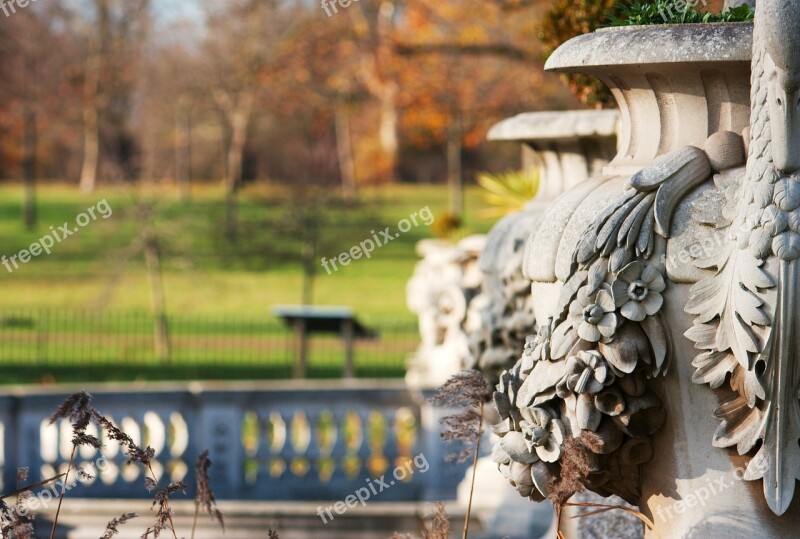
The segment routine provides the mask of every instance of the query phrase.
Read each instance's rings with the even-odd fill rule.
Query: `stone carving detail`
[[[570,187],[599,172],[614,156],[619,112],[614,110],[578,110],[524,113],[504,120],[492,127],[486,138],[495,141],[514,141],[522,144],[523,169],[536,171],[539,175],[539,191],[523,210],[508,216],[496,224],[488,236],[478,264],[483,274],[481,293],[472,304],[479,317],[479,326],[470,336],[470,355],[465,367],[480,369],[492,386],[498,383],[501,372],[512,367],[524,350],[532,349],[534,337],[530,333],[537,331],[530,280],[523,273],[526,244],[539,227],[546,205]],[[546,332],[550,329],[545,323],[538,331]]]
[[[704,276],[693,287],[685,310],[697,318],[686,336],[697,345],[694,382],[720,388],[727,382],[730,388],[714,415],[722,421],[712,440],[716,447],[735,447],[740,455],[752,454],[744,479],[763,481],[765,499],[774,513],[781,514],[788,510],[800,472],[800,315],[800,61],[796,36],[800,34],[800,2],[796,0],[763,0],[758,6],[753,42],[751,124],[742,134],[722,130],[711,135],[702,147],[688,146],[667,153],[632,175],[596,179],[608,186],[625,185],[575,243],[570,260],[558,260],[568,267],[551,320],[538,320],[540,327],[513,368],[503,373],[493,398],[503,420],[496,430],[501,439],[492,452],[502,472],[523,495],[537,500],[546,497],[549,479],[560,475],[558,444],[587,432],[596,463],[586,486],[602,495],[614,494],[638,504],[638,468],[654,454],[649,437],[659,430],[666,416],[651,381],[669,370],[671,337],[661,315],[667,283],[666,255],[675,213],[681,201],[703,184],[711,187],[694,201],[693,226],[709,235],[726,236],[717,246],[694,257]]]
[[[727,203],[720,213],[713,210],[717,206],[700,199],[695,206],[694,221],[725,231],[729,240],[695,259],[699,268],[714,270],[712,275],[694,285],[686,311],[696,316],[694,325],[686,334],[701,352],[696,356],[694,382],[719,388],[727,381],[733,393],[713,412],[721,422],[712,440],[715,447],[735,447],[740,455],[755,452],[747,468],[745,480],[763,479],[765,499],[775,514],[785,513],[793,497],[796,479],[800,479],[800,406],[798,402],[798,350],[800,346],[800,327],[797,322],[800,290],[800,202],[800,105],[798,87],[800,68],[796,37],[800,31],[800,2],[761,1],[757,8],[752,67],[752,120],[746,169],[739,169],[732,184],[723,193]],[[706,198],[718,196],[718,192],[706,192]]]
[[[498,383],[502,372],[514,365],[525,347],[530,345],[532,338],[528,338],[529,333],[536,328],[529,280],[523,276],[524,247],[528,238],[541,219],[541,210],[526,210],[508,216],[499,222],[488,236],[485,249],[478,262],[483,275],[480,295],[472,303],[479,319],[479,327],[469,335],[469,355],[464,367],[480,369],[491,385]]]
[[[462,240],[457,244],[434,240],[424,240],[418,244],[418,252],[424,257],[417,265],[413,276],[407,284],[407,299],[410,310],[418,315],[421,343],[410,362],[407,380],[412,387],[439,387],[452,375],[459,371],[469,358],[468,333],[477,329],[479,322],[478,307],[471,305],[480,291],[482,275],[478,266],[478,258],[485,243],[485,236],[475,235]]]
[[[665,417],[660,400],[647,381],[668,371],[668,335],[659,316],[665,287],[663,258],[666,244],[662,226],[668,228],[669,210],[683,194],[705,178],[710,171],[707,158],[699,151],[688,149],[680,152],[681,160],[670,159],[633,177],[623,195],[605,209],[581,238],[573,256],[572,269],[563,286],[554,317],[538,331],[515,366],[504,374],[493,398],[503,421],[496,431],[502,437],[493,454],[506,475],[528,496],[538,500],[547,494],[548,479],[559,474],[559,450],[551,448],[554,442],[561,444],[565,436],[578,437],[584,430],[595,434],[591,449],[596,456],[597,472],[588,478],[590,489],[604,495],[617,494],[634,504],[638,501],[638,468],[652,453],[649,437],[659,429]],[[534,488],[519,479],[530,473]]]

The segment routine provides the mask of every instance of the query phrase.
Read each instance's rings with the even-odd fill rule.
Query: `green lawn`
[[[302,275],[297,257],[302,246],[286,228],[286,198],[279,193],[243,191],[240,212],[240,239],[232,245],[223,234],[223,207],[220,189],[203,188],[189,205],[180,204],[172,191],[152,194],[159,200],[154,221],[161,242],[167,309],[172,314],[217,314],[266,315],[273,304],[300,303]],[[73,223],[76,215],[105,197],[114,211],[109,219],[98,219],[54,247],[51,254],[37,257],[10,274],[0,265],[0,309],[12,307],[78,309],[149,310],[149,290],[141,253],[127,259],[138,230],[129,197],[110,190],[87,195],[69,187],[41,187],[38,196],[39,225],[32,233],[22,228],[20,214],[21,188],[0,186],[0,255],[13,255],[64,222]],[[360,259],[330,276],[321,269],[315,283],[314,303],[332,305],[350,305],[363,317],[412,319],[405,305],[405,285],[416,263],[415,243],[431,235],[428,227],[418,227],[374,252],[372,260]],[[395,225],[399,220],[428,205],[437,217],[445,212],[447,205],[446,189],[436,186],[397,186],[386,190],[366,192],[357,208],[330,210],[319,256],[332,257],[371,236],[371,231]],[[493,222],[475,217],[482,205],[480,191],[471,188],[467,194],[466,229],[477,232],[487,232]]]
[[[191,204],[182,204],[173,190],[136,194],[153,201],[152,222],[160,243],[166,302],[175,344],[170,365],[160,365],[152,356],[150,322],[131,324],[128,320],[146,317],[150,306],[150,291],[141,250],[134,248],[141,233],[130,194],[108,189],[88,195],[68,186],[42,186],[37,195],[38,226],[29,232],[21,225],[21,187],[3,186],[0,191],[0,255],[12,256],[66,221],[72,229],[77,215],[105,198],[114,212],[108,219],[99,218],[53,247],[51,255],[40,255],[11,273],[0,265],[0,321],[21,319],[21,327],[0,331],[0,377],[4,382],[49,379],[78,381],[83,379],[276,377],[288,373],[291,357],[286,357],[287,330],[274,331],[274,338],[285,343],[280,352],[258,328],[242,332],[242,324],[276,326],[269,309],[276,304],[300,304],[302,297],[302,274],[299,258],[303,243],[298,238],[297,208],[285,193],[275,189],[245,189],[240,196],[238,241],[225,239],[222,190],[208,186],[195,190]],[[362,343],[356,350],[356,370],[362,375],[401,372],[406,354],[415,347],[414,317],[406,308],[405,287],[416,261],[415,244],[432,233],[427,226],[416,227],[373,253],[372,259],[358,259],[330,276],[320,267],[314,283],[314,302],[320,305],[350,305],[364,322],[381,329],[399,344]],[[331,258],[403,219],[427,206],[437,218],[446,212],[447,194],[443,187],[398,186],[365,192],[359,204],[350,208],[332,204],[317,211],[323,221],[318,257]],[[338,344],[321,342],[311,354],[311,375],[335,374],[341,367],[341,353],[329,351]],[[465,229],[485,233],[493,222],[476,217],[482,206],[480,191],[471,188],[466,195]],[[113,340],[125,332],[141,335],[142,345],[118,344]],[[79,316],[69,314],[80,310],[103,320],[82,328]],[[193,341],[193,333],[206,340]]]

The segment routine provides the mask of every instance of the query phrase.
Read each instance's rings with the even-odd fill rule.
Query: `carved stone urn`
[[[800,304],[800,53],[800,0],[766,0],[757,5],[755,29],[753,24],[681,25],[608,29],[575,38],[560,47],[548,61],[547,70],[595,75],[611,88],[621,112],[620,152],[600,175],[575,186],[551,204],[527,242],[523,273],[530,281],[537,332],[515,366],[502,374],[493,399],[502,419],[493,455],[502,472],[522,494],[536,501],[548,495],[552,486],[577,474],[587,489],[605,496],[615,494],[636,505],[653,521],[660,537],[778,538],[795,536],[800,520],[800,501],[793,499],[796,479],[800,478]]]
[[[531,205],[540,207],[551,202],[568,189],[597,174],[617,153],[617,137],[619,114],[617,110],[572,110],[568,111],[543,111],[523,113],[506,119],[494,125],[487,134],[487,140],[495,142],[517,142],[521,144],[522,169],[530,173],[537,173],[540,180],[539,190]]]

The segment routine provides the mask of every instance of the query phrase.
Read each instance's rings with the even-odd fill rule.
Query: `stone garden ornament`
[[[415,388],[438,387],[463,366],[469,356],[469,333],[479,325],[478,306],[474,304],[481,288],[482,276],[477,261],[486,241],[485,236],[475,235],[463,239],[456,244],[441,240],[424,240],[417,245],[417,251],[424,257],[416,266],[414,274],[407,285],[407,302],[410,310],[418,315],[421,343],[410,362],[406,379],[410,386]]]
[[[503,373],[493,399],[502,418],[493,455],[504,475],[528,498],[542,500],[561,472],[565,440],[580,437],[591,454],[592,469],[584,481],[589,489],[602,495],[616,494],[652,514],[700,488],[689,484],[743,470],[729,491],[703,503],[703,507],[670,517],[667,537],[687,537],[708,530],[722,537],[777,537],[793,529],[786,520],[797,522],[799,502],[792,503],[800,467],[800,0],[759,0],[755,24],[695,25],[604,30],[569,41],[548,61],[548,69],[596,74],[613,89],[623,116],[620,153],[603,174],[573,188],[552,204],[527,241],[524,274],[532,283],[537,332],[514,367]],[[754,487],[759,482],[764,494],[759,503]],[[747,74],[753,80],[747,98]]]
[[[796,479],[800,479],[800,386],[798,382],[800,351],[800,164],[800,2],[791,0],[770,0],[757,5],[757,20],[754,34],[752,106],[749,152],[746,169],[726,192],[726,204],[720,216],[699,211],[694,219],[702,223],[718,223],[718,228],[729,228],[728,241],[696,261],[698,267],[714,269],[714,275],[695,284],[686,311],[696,315],[694,327],[686,334],[702,352],[694,359],[697,372],[694,381],[719,387],[728,373],[735,396],[724,402],[715,412],[721,423],[714,436],[715,447],[735,447],[740,455],[758,450],[748,465],[745,480],[763,480],[764,495],[772,511],[783,515],[793,498]]]

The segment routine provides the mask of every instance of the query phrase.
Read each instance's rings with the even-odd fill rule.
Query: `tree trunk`
[[[83,161],[80,179],[80,187],[83,192],[91,192],[95,189],[97,172],[99,160],[99,129],[98,114],[95,102],[95,97],[89,97],[84,100],[83,115],[83,124],[84,144]]]
[[[379,5],[377,25],[377,45],[375,51],[375,70],[374,74],[380,82],[377,86],[380,104],[380,121],[379,136],[382,148],[389,165],[389,180],[394,182],[396,178],[399,148],[398,135],[398,112],[397,99],[399,92],[399,87],[395,79],[390,75],[391,71],[392,59],[395,54],[395,44],[392,34],[397,5],[394,0],[382,0]]]
[[[344,199],[347,204],[351,204],[355,202],[357,198],[357,189],[350,131],[350,125],[349,114],[338,109],[335,114],[336,142],[342,189],[342,194]]]
[[[37,145],[36,114],[32,109],[26,106],[24,113],[24,118],[25,126],[24,130],[23,153],[24,197],[23,208],[23,216],[24,224],[27,230],[31,230],[35,227],[36,221],[35,183],[36,177],[36,149]]]
[[[225,234],[227,239],[231,242],[236,242],[238,238],[237,215],[238,204],[237,203],[237,191],[235,187],[226,189],[225,198]]]
[[[191,198],[191,188],[190,184],[191,170],[191,132],[190,115],[187,100],[183,97],[179,98],[175,119],[175,178],[179,188],[179,196],[182,203],[186,204],[190,202]]]
[[[392,35],[396,6],[394,0],[384,0],[379,3],[374,38],[364,39],[362,58],[358,61],[360,77],[370,95],[378,101],[380,116],[378,130],[378,137],[386,164],[388,180],[392,182],[396,180],[399,144],[398,131],[398,114],[397,99],[399,92],[399,87],[392,73],[393,58],[396,54],[396,44]],[[354,4],[351,13],[362,30],[371,26],[360,4]],[[370,36],[370,32],[359,32]]]
[[[379,137],[380,142],[383,153],[388,162],[389,172],[389,181],[393,183],[396,179],[396,174],[398,159],[399,144],[398,137],[398,123],[397,98],[398,90],[396,86],[390,82],[383,91],[380,100],[380,114]]]
[[[303,259],[303,288],[302,299],[303,305],[313,305],[313,298],[314,282],[316,274],[317,263],[316,256],[317,249],[314,241],[312,239],[302,247],[303,251],[302,255]]]
[[[461,133],[455,120],[448,129],[448,135],[446,151],[447,155],[447,172],[449,191],[449,209],[452,216],[457,219],[461,218],[463,211],[463,189],[462,166],[461,156],[462,150]]]
[[[168,362],[170,354],[168,331],[162,275],[160,265],[160,258],[158,242],[154,232],[148,226],[144,233],[144,251],[151,297],[151,310],[154,320],[154,343],[156,356],[160,361]]]
[[[97,18],[97,28],[87,28],[87,37],[89,44],[89,49],[85,67],[83,90],[83,131],[84,143],[82,168],[80,178],[80,188],[85,192],[92,192],[95,188],[98,171],[100,146],[99,119],[101,104],[100,80],[108,44],[110,28],[110,8],[108,0],[96,0]]]
[[[247,134],[251,118],[254,96],[253,92],[246,91],[241,93],[236,102],[232,103],[230,99],[226,98],[227,103],[224,108],[231,130],[231,138],[227,156],[227,176],[225,181],[229,190],[235,190],[241,180],[243,155],[247,140]]]
[[[246,141],[247,121],[238,111],[231,120],[231,140],[227,155],[228,166],[227,167],[227,177],[225,183],[229,191],[233,191],[237,189],[242,175],[242,163]]]
[[[227,155],[227,172],[225,180],[226,200],[226,235],[230,241],[236,241],[238,233],[236,214],[237,206],[236,198],[242,177],[243,156],[247,140],[247,134],[251,118],[254,99],[254,92],[246,91],[239,95],[237,100],[234,104],[228,95],[221,96],[219,100],[224,104],[222,108],[226,112],[231,131],[231,137]]]

